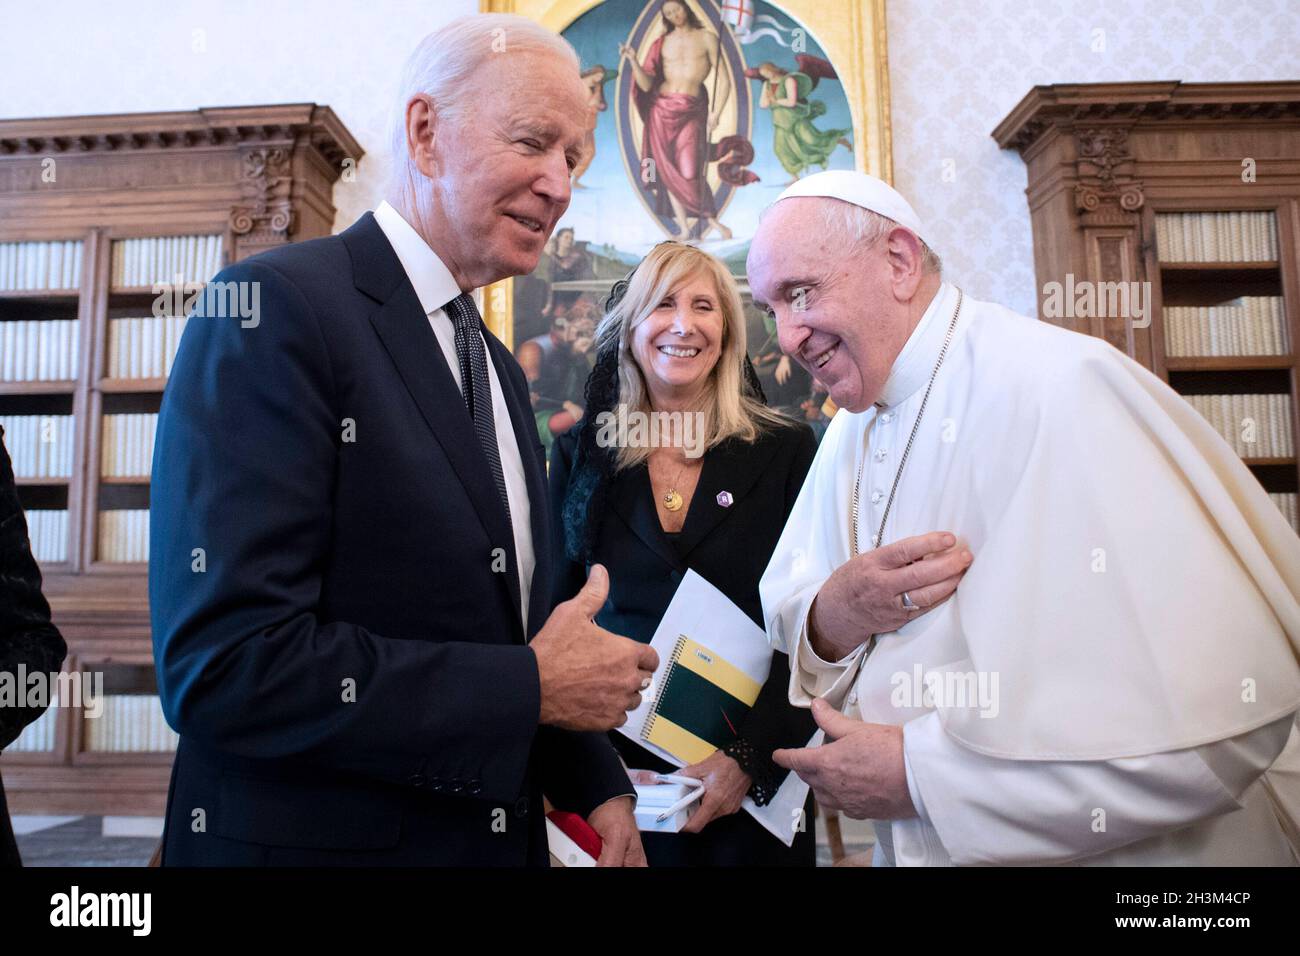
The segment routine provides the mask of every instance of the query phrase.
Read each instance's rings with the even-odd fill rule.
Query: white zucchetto
[[[908,201],[892,187],[877,177],[855,170],[826,170],[800,179],[785,189],[775,202],[796,197],[818,197],[835,198],[874,212],[897,223],[911,231],[927,245],[933,248],[916,213]]]

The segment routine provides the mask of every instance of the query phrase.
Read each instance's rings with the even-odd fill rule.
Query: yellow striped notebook
[[[679,635],[668,663],[654,704],[641,732],[641,738],[689,764],[697,763],[739,735],[739,728],[758,696],[761,684],[715,652],[685,635]]]

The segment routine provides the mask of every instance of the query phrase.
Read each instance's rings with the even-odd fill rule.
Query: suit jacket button
[[[521,797],[515,802],[514,811],[516,817],[521,818],[526,817],[529,811],[530,801],[525,797]]]
[[[425,785],[426,781],[424,777],[421,773],[417,772],[408,777],[408,783],[417,788]]]
[[[464,788],[464,781],[459,778],[453,778],[448,785],[449,791],[453,793],[460,793]]]
[[[481,782],[476,778],[470,780],[467,785],[467,792],[471,795],[478,796],[481,792]]]

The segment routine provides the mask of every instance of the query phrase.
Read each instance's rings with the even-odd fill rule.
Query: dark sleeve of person
[[[616,796],[636,794],[618,755],[605,733],[569,731],[544,725],[538,732],[541,786],[548,799],[558,808],[586,816],[599,805]],[[548,479],[548,503],[553,526],[555,584],[552,591],[552,605],[572,598],[585,583],[585,568],[565,557],[563,540],[562,505],[572,464],[576,432],[558,436],[552,446]]]
[[[0,673],[9,673],[16,682],[19,664],[29,673],[58,673],[66,655],[66,643],[51,621],[49,606],[41,591],[41,573],[30,549],[27,524],[18,499],[13,468],[3,442],[3,428],[0,428]],[[46,707],[0,706],[0,750],[12,743],[25,727],[40,717]]]
[[[541,726],[538,731],[539,777],[543,792],[556,808],[587,816],[597,807],[612,798],[625,795],[635,797],[635,790],[617,752],[605,732],[576,732],[550,726]]]
[[[414,788],[432,775],[477,777],[480,800],[514,801],[522,792],[538,723],[540,690],[535,654],[524,645],[443,639],[421,641],[390,638],[346,621],[321,621],[317,615],[329,552],[336,463],[344,410],[335,406],[333,368],[318,317],[299,288],[273,265],[252,260],[224,269],[218,281],[257,283],[260,308],[256,323],[204,314],[204,301],[188,323],[160,410],[152,479],[149,587],[158,686],[167,722],[182,735],[224,753],[260,760],[290,759]],[[355,700],[343,700],[348,686],[355,689]]]
[[[773,652],[770,672],[753,707],[742,724],[738,739],[723,749],[753,778],[749,794],[760,806],[769,802],[790,772],[771,761],[771,755],[775,749],[804,747],[817,728],[810,710],[792,706],[788,699],[790,674],[787,654]],[[789,439],[793,444],[792,454],[787,456],[788,470],[786,477],[782,521],[788,517],[816,453],[816,442],[811,429],[804,423],[791,427],[798,437]]]

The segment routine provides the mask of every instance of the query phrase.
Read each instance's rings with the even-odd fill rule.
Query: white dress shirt
[[[443,307],[462,291],[445,265],[416,231],[388,201],[382,201],[374,213],[376,221],[391,244],[407,275],[425,312],[458,388],[462,388],[458,356],[455,346],[453,324]],[[507,492],[520,587],[522,621],[527,629],[530,588],[536,564],[530,524],[531,508],[524,469],[510,414],[491,354],[484,342],[490,384],[495,430]],[[447,410],[449,414],[464,412],[463,408]]]

